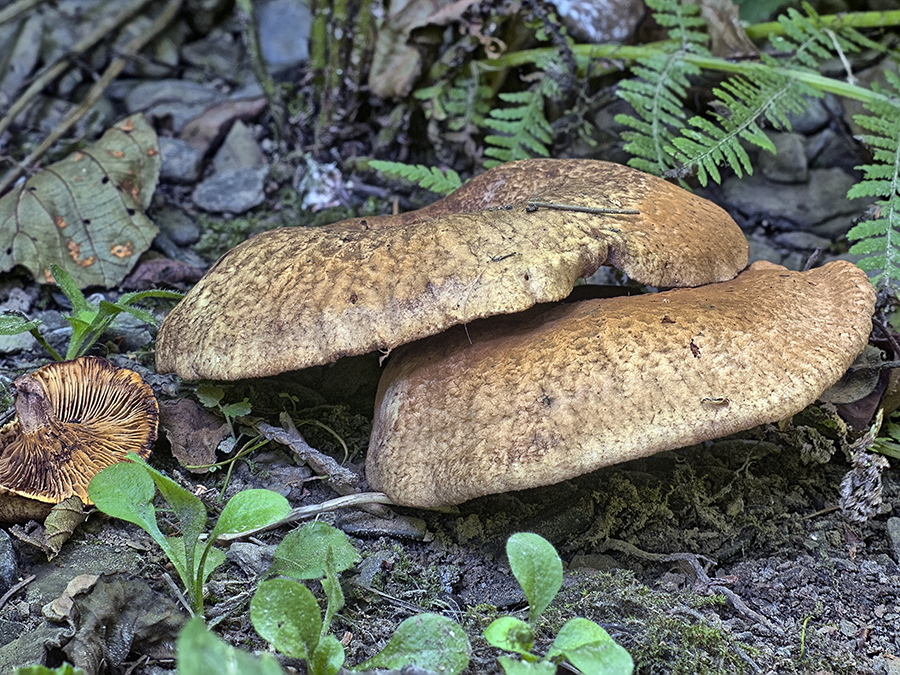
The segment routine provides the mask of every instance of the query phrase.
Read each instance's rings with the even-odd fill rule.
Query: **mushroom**
[[[149,456],[157,434],[158,406],[152,390],[134,371],[114,366],[102,358],[86,356],[72,361],[52,363],[14,380],[16,418],[0,429],[0,521],[8,522],[44,519],[52,506],[75,494],[86,504],[90,504],[87,488],[90,481],[102,468],[124,460],[129,451],[143,457]]]
[[[367,476],[372,488],[385,492],[395,503],[419,508],[454,505],[478,496],[552,484],[605,466],[708,440],[792,416],[810,403],[840,378],[867,343],[876,294],[865,273],[849,262],[839,261],[805,272],[792,272],[771,263],[757,262],[733,280],[691,289],[539,307],[516,315],[482,320],[398,349],[393,353],[379,385],[375,422],[367,458]]]
[[[157,365],[159,372],[175,372],[182,377],[227,380],[267,376],[330,362],[345,356],[390,349],[475,319],[523,311],[536,304],[566,298],[578,278],[590,275],[602,264],[613,264],[635,280],[653,286],[692,286],[731,279],[747,264],[748,246],[735,222],[719,207],[659,178],[627,167],[602,161],[536,159],[508,163],[486,172],[449,196],[425,208],[404,215],[353,219],[323,228],[282,228],[256,235],[223,256],[162,323],[157,342]]]

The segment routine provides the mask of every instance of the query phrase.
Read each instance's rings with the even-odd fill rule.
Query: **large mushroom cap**
[[[129,451],[144,457],[149,456],[157,431],[158,407],[152,390],[134,371],[114,366],[104,359],[93,357],[82,357],[73,361],[50,364],[16,379],[16,419],[0,429],[0,492],[54,505],[73,494],[79,496],[84,503],[90,504],[87,488],[90,481],[102,468],[124,460]],[[8,509],[2,509],[5,519],[12,520]]]
[[[747,263],[747,244],[736,223],[719,207],[663,180],[628,167],[599,161],[546,159],[512,162],[488,171],[448,197],[420,211],[397,216],[351,220],[324,228],[283,228],[258,235],[223,256],[162,323],[157,342],[157,366],[161,373],[173,371],[185,378],[237,379],[270,375],[334,361],[341,357],[394,347],[482,317],[521,311],[537,303],[564,299],[578,278],[592,274],[601,264],[614,264],[639,282],[657,286],[692,286],[733,278]],[[601,209],[638,209],[638,214],[598,214],[533,206],[535,202]]]
[[[404,506],[429,507],[456,504],[478,496],[555,483],[609,465],[706,440],[788,417],[809,404],[839,379],[866,345],[876,294],[863,271],[841,260],[801,274],[770,263],[757,263],[732,281],[697,288],[536,308],[515,316],[489,318],[404,347],[393,354],[381,381],[366,469],[370,484]]]

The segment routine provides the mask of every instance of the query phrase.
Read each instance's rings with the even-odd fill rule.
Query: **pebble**
[[[833,118],[840,118],[843,114],[843,109],[840,103],[834,96],[827,95],[821,98],[808,98],[802,111],[789,117],[792,131],[805,135],[809,135],[818,132],[828,125]]]
[[[222,145],[217,152],[213,159],[213,166],[216,173],[239,169],[266,166],[267,161],[253,133],[241,120],[237,120],[232,125]]]
[[[161,166],[160,179],[167,182],[178,183],[194,183],[201,177],[202,155],[195,147],[180,139],[161,136],[159,140],[159,145],[162,162]]]
[[[553,4],[566,27],[574,38],[579,41],[591,43],[624,42],[630,38],[643,18],[646,11],[644,4],[641,0],[555,0]]]
[[[243,53],[243,48],[239,40],[230,33],[219,29],[215,29],[203,38],[185,45],[181,51],[182,60],[190,65],[231,81],[240,71],[240,64]]]
[[[174,244],[184,247],[194,245],[200,238],[202,233],[200,227],[195,220],[182,210],[176,207],[166,205],[153,213],[154,221],[159,228],[161,233],[165,234]]]
[[[226,553],[227,560],[238,565],[248,577],[257,578],[267,571],[271,565],[277,545],[261,545],[248,542],[237,541],[230,545]]]
[[[892,516],[887,519],[887,536],[890,544],[894,559],[900,564],[900,517]]]
[[[777,153],[761,152],[759,156],[759,164],[762,174],[769,180],[780,183],[801,183],[806,181],[809,176],[806,152],[803,135],[795,133],[769,133],[768,136],[775,146]]]
[[[851,225],[851,219],[862,214],[866,207],[865,200],[858,199],[852,201],[847,198],[847,192],[857,179],[841,169],[817,169],[809,171],[809,182],[802,184],[773,183],[763,176],[755,174],[741,179],[734,177],[725,180],[722,187],[724,199],[728,204],[751,217],[780,218],[790,222],[795,227],[783,229],[811,229],[817,234],[833,239],[847,231]],[[834,221],[837,216],[839,221],[836,228]]]
[[[198,83],[182,80],[167,79],[142,82],[126,93],[124,101],[128,113],[143,112],[150,118],[170,118],[173,131],[179,133],[187,122],[203,113],[205,109],[218,100],[225,97],[215,89]]]
[[[265,199],[264,185],[268,172],[268,166],[238,169],[217,173],[200,183],[193,192],[192,199],[198,207],[208,212],[240,214],[260,205]]]
[[[829,248],[831,244],[830,240],[812,233],[803,231],[792,231],[778,234],[775,238],[775,242],[783,246],[804,251],[812,251],[816,249],[821,249],[825,250]]]
[[[0,529],[0,592],[5,592],[16,582],[19,575],[19,568],[12,542],[10,536],[5,530]]]
[[[309,5],[302,0],[270,0],[257,5],[256,16],[263,58],[268,66],[274,70],[281,70],[296,66],[306,61],[309,56],[308,45],[312,19]]]

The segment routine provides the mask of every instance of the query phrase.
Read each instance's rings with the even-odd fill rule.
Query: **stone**
[[[0,591],[5,592],[18,580],[19,572],[19,568],[12,542],[10,536],[6,530],[0,530]]]
[[[831,240],[817,235],[810,232],[800,231],[793,231],[778,234],[775,238],[775,242],[780,245],[797,250],[810,251],[818,249],[826,250],[831,244]]]
[[[308,4],[302,0],[270,0],[257,6],[256,15],[262,54],[267,65],[274,70],[282,70],[301,64],[309,58],[308,46],[312,19],[311,12]]]
[[[802,183],[808,179],[808,167],[803,135],[795,133],[771,133],[767,134],[775,146],[777,153],[760,152],[759,159],[760,170],[765,177],[772,181],[780,183]]]
[[[154,221],[162,232],[175,244],[184,247],[194,245],[201,237],[201,229],[194,219],[181,209],[167,205],[154,212]]]
[[[892,516],[887,519],[887,537],[890,545],[894,560],[900,563],[900,517]]]
[[[775,263],[780,264],[784,256],[783,252],[776,248],[766,239],[759,239],[752,237],[748,237],[749,251],[749,262],[752,263],[760,260],[764,260]]]
[[[217,173],[200,183],[193,192],[192,199],[198,207],[208,212],[240,214],[261,204],[265,198],[264,186],[268,171],[268,166],[238,169]]]
[[[231,543],[226,553],[226,559],[240,567],[249,578],[258,578],[267,571],[271,565],[277,545],[261,545],[248,542],[238,542]]]
[[[221,29],[215,29],[201,39],[184,45],[181,51],[181,57],[187,63],[208,73],[212,73],[231,81],[240,69],[244,51],[241,43],[234,35]]]
[[[213,166],[216,173],[237,169],[266,166],[267,161],[252,131],[240,120],[236,120],[232,125],[222,145],[213,159]]]
[[[867,207],[866,199],[851,200],[847,199],[847,192],[858,180],[841,169],[817,169],[809,171],[809,182],[802,184],[789,184],[775,183],[760,175],[754,175],[741,179],[732,177],[725,180],[722,187],[724,201],[731,209],[739,211],[752,223],[762,219],[782,219],[794,227],[787,226],[782,229],[814,230],[816,234],[833,239],[835,234],[831,221],[837,217],[846,225],[844,232],[849,228],[852,219],[861,215]]]
[[[843,108],[837,98],[828,94],[821,98],[808,98],[802,112],[788,116],[792,131],[804,135],[809,135],[819,131],[829,124],[832,119],[839,119],[843,113]]]
[[[159,144],[162,161],[160,175],[162,181],[177,183],[194,183],[199,179],[202,165],[202,155],[198,150],[188,143],[180,139],[161,136],[159,140]]]
[[[126,95],[124,101],[128,113],[143,112],[149,117],[157,119],[164,118],[171,118],[171,125],[174,132],[179,133],[188,122],[201,114],[214,103],[225,97],[215,89],[195,82],[173,79],[145,81],[131,89]]]

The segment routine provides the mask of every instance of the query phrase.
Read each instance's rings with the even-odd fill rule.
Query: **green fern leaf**
[[[848,194],[851,198],[860,197],[881,197],[875,204],[876,217],[859,223],[847,233],[848,240],[854,242],[850,249],[851,253],[864,256],[857,264],[865,270],[872,272],[872,282],[881,288],[890,288],[895,293],[900,287],[900,97],[900,77],[886,70],[887,87],[884,99],[866,104],[865,108],[872,115],[858,115],[853,118],[860,126],[874,133],[863,135],[863,139],[873,150],[873,158],[876,163],[857,166],[864,174],[863,181],[852,187]],[[880,87],[872,87],[881,92]]]
[[[462,182],[457,172],[452,169],[441,170],[436,167],[430,167],[423,165],[412,165],[396,162],[377,160],[369,160],[368,166],[390,177],[402,179],[441,195],[449,194],[461,186]]]
[[[498,133],[485,136],[485,155],[493,159],[485,161],[485,166],[489,168],[500,163],[533,157],[549,157],[554,135],[553,129],[545,114],[546,99],[559,95],[559,84],[551,77],[546,75],[534,89],[526,91],[500,93],[499,97],[504,103],[513,104],[509,107],[499,107],[492,110],[490,116],[484,120],[484,126]]]

